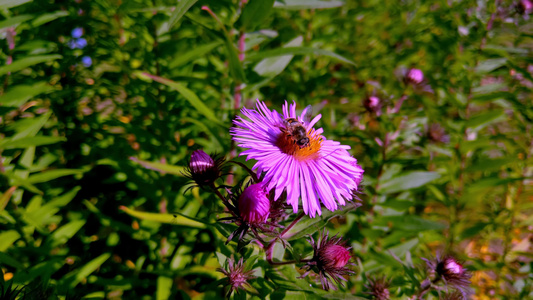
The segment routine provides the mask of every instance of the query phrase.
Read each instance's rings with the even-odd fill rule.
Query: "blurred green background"
[[[81,297],[115,299],[210,299],[223,297],[222,273],[216,271],[237,246],[233,243],[226,245],[224,231],[193,220],[214,223],[224,207],[215,196],[197,188],[184,194],[188,180],[180,174],[194,148],[233,157],[239,152],[229,135],[231,121],[243,106],[252,107],[258,98],[280,112],[282,102],[295,100],[300,109],[312,104],[315,115],[321,112],[325,137],[346,143],[365,171],[362,208],[331,220],[326,228],[347,238],[357,260],[357,272],[339,292],[328,294],[338,298],[371,297],[364,293],[367,277],[388,275],[392,297],[404,299],[414,293],[423,277],[396,261],[390,253],[423,271],[422,257],[433,257],[439,250],[455,254],[471,272],[477,299],[525,299],[532,296],[533,226],[532,151],[533,24],[520,1],[382,1],[258,0],[240,1],[92,0],[58,1],[4,0],[0,2],[0,258],[2,287],[23,288],[27,299],[76,299]],[[277,272],[260,261],[254,266],[260,278],[252,282],[265,298],[288,299],[323,297],[316,282],[296,278],[299,267],[283,269],[286,279],[274,280],[269,272]],[[415,85],[405,76],[410,67],[422,70],[425,80]],[[292,241],[294,251],[308,256],[312,250],[305,239]],[[132,211],[160,213],[156,222],[134,216]],[[245,176],[236,169],[231,184]]]

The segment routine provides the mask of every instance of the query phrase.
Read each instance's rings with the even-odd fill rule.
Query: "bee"
[[[304,117],[303,116],[304,123],[302,124],[298,119],[294,118],[288,118],[284,120],[284,124],[285,128],[282,128],[282,131],[286,132],[294,141],[301,148],[308,146],[310,140],[307,135],[307,131],[303,124],[308,123],[309,123],[312,112],[312,106],[310,105],[306,107]]]

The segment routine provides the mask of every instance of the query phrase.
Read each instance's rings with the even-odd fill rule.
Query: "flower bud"
[[[191,155],[191,159],[187,170],[189,174],[187,176],[192,179],[200,186],[206,186],[212,184],[220,175],[220,167],[224,159],[214,159],[202,150],[195,150]]]
[[[374,300],[386,300],[390,299],[390,292],[388,288],[389,288],[390,282],[385,279],[385,277],[382,277],[378,278],[369,278],[368,281],[368,285],[364,286],[369,290],[368,294],[372,295]]]
[[[521,14],[526,15],[531,14],[532,11],[533,13],[533,2],[530,0],[522,0],[517,3],[516,8],[517,12]]]
[[[371,97],[367,97],[363,102],[363,105],[367,111],[371,112],[376,113],[377,116],[381,115],[381,108],[382,104],[380,98],[376,96],[369,96]]]
[[[238,204],[240,215],[242,219],[250,224],[261,224],[265,222],[269,216],[270,212],[270,201],[264,187],[261,183],[253,184],[244,189],[238,200]]]
[[[347,264],[351,257],[350,253],[344,246],[338,245],[333,244],[331,245],[327,245],[323,250],[321,254],[322,258],[324,262],[327,267],[336,268],[342,268]]]
[[[245,271],[245,266],[243,262],[243,257],[236,263],[232,258],[228,258],[228,264],[227,269],[219,268],[216,270],[222,273],[227,277],[227,284],[229,288],[228,296],[230,296],[233,291],[244,290],[250,289],[251,287],[248,282],[248,280],[256,278],[253,274],[253,270]]]
[[[412,68],[413,69],[409,69],[406,75],[406,82],[412,84],[416,85],[422,83],[422,82],[424,79],[424,75],[422,71],[420,69]]]
[[[453,257],[446,257],[446,258],[439,263],[438,263],[436,271],[440,275],[446,279],[453,277],[460,276],[465,272],[465,270],[461,264],[456,261]]]

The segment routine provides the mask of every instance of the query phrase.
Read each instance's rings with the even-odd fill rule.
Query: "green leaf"
[[[33,184],[46,182],[62,177],[72,175],[76,175],[84,173],[84,170],[78,169],[52,169],[54,170],[49,170],[45,171],[29,176],[28,180],[28,183]]]
[[[195,93],[181,84],[168,79],[146,73],[142,74],[158,82],[166,85],[179,92],[198,112],[202,114],[208,119],[216,123],[221,124],[220,120],[216,116],[213,111],[206,106],[203,101],[201,101]]]
[[[14,72],[19,71],[28,67],[34,65],[45,62],[49,62],[57,59],[61,59],[63,57],[60,55],[43,55],[39,56],[33,56],[25,57],[19,60],[15,61],[11,64],[0,67],[0,76],[7,74],[9,72]]]
[[[490,73],[490,72],[503,66],[507,63],[507,58],[498,58],[494,59],[488,59],[480,62],[476,68],[475,67],[475,72],[481,74]]]
[[[56,11],[56,12],[39,15],[38,17],[31,22],[32,27],[37,27],[41,25],[52,21],[61,17],[68,16],[70,12],[66,11]]]
[[[3,106],[18,107],[22,105],[34,97],[40,94],[44,93],[48,93],[54,91],[54,88],[45,82],[38,82],[32,85],[17,85],[9,89],[5,94],[0,97],[0,104]]]
[[[33,0],[3,0],[1,1],[0,2],[0,9],[5,9],[18,6],[32,1]]]
[[[0,253],[0,264],[7,265],[16,268],[20,270],[25,270],[26,268],[18,261],[12,257],[5,253],[1,252]]]
[[[35,137],[31,137],[21,138],[16,140],[12,140],[8,138],[4,139],[5,140],[0,141],[0,149],[9,149],[26,148],[32,146],[39,146],[52,144],[64,141],[67,139],[60,137],[37,136]]]
[[[180,0],[178,4],[170,17],[168,26],[169,30],[180,20],[183,16],[198,0]]]
[[[379,184],[378,193],[383,194],[394,193],[402,191],[420,187],[436,179],[440,178],[440,174],[435,172],[415,171],[411,171],[384,181]]]
[[[68,282],[67,286],[72,289],[76,287],[82,280],[87,278],[88,276],[96,270],[106,261],[111,257],[111,253],[104,253],[91,261],[82,267],[66,275],[64,281]]]
[[[172,278],[167,277],[163,276],[158,276],[157,281],[156,300],[167,300],[171,296],[172,288],[174,283],[172,279]]]
[[[196,47],[191,50],[184,53],[177,53],[176,58],[170,61],[168,68],[172,69],[190,62],[198,58],[202,57],[223,43],[222,41],[218,41]]]
[[[332,8],[339,7],[344,5],[344,1],[330,0],[285,0],[282,2],[278,0],[273,7],[286,9],[291,10],[313,9],[317,9]]]
[[[480,113],[470,118],[466,123],[466,127],[471,129],[477,131],[487,126],[492,123],[504,118],[505,117],[504,110],[502,109],[495,109],[497,110],[492,110],[485,112]]]
[[[323,210],[321,216],[317,216],[314,218],[309,218],[308,216],[304,216],[299,222],[290,229],[283,235],[288,241],[293,240],[299,239],[316,232],[322,228],[326,226],[327,222],[332,218],[337,216],[344,215],[347,213],[356,209],[356,205],[353,203],[347,203],[345,206],[335,211]]]
[[[134,157],[130,157],[130,161],[131,160],[139,164],[148,169],[154,170],[162,173],[166,173],[175,175],[180,177],[184,177],[185,175],[184,174],[186,170],[186,168],[181,166],[175,166],[161,163],[144,161],[136,158]]]
[[[64,244],[71,238],[86,224],[86,220],[80,220],[72,221],[64,225],[57,229],[48,237],[46,241],[47,245],[53,248],[57,247]]]
[[[496,171],[503,167],[504,166],[518,161],[518,159],[513,157],[507,157],[507,158],[485,159],[480,160],[479,162],[471,166],[468,167],[463,171],[467,172],[490,171]]]
[[[19,25],[21,23],[33,18],[35,16],[31,15],[20,15],[10,18],[9,18],[0,22],[0,30],[11,27],[15,27]],[[1,6],[3,4],[0,4],[0,8]]]
[[[20,234],[15,230],[8,230],[0,233],[0,252],[5,252],[14,242],[20,238]]]
[[[253,70],[258,74],[264,77],[273,77],[281,73],[285,69],[295,55],[284,55],[282,56],[272,57],[264,59],[255,66]],[[303,41],[303,36],[298,36],[283,46],[283,48],[300,46]]]
[[[340,55],[330,51],[316,48],[306,47],[288,47],[286,48],[280,48],[272,50],[267,50],[260,52],[256,54],[252,54],[246,57],[246,61],[250,62],[269,57],[273,57],[287,55],[311,55],[311,54],[327,56],[355,66],[355,62],[352,61]]]
[[[142,212],[133,210],[128,208],[124,206],[120,206],[119,209],[134,217],[144,220],[181,226],[183,226],[202,229],[206,228],[206,224],[184,215],[177,213],[173,214],[157,213]]]
[[[269,15],[273,7],[275,0],[262,0],[258,1],[250,1],[245,5],[241,15],[239,21],[242,27],[247,31],[251,31],[257,26],[263,23],[263,22]]]
[[[415,231],[417,232],[429,230],[441,230],[447,227],[445,224],[424,219],[418,216],[412,215],[404,215],[402,216],[383,216],[379,217],[374,220],[373,225],[378,226],[387,226],[391,225],[395,229],[407,231]]]
[[[245,76],[243,68],[238,56],[237,51],[234,46],[232,42],[228,39],[225,43],[229,62],[230,72],[236,81],[245,82]]]

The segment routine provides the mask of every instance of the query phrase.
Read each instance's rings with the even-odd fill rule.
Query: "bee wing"
[[[303,117],[303,121],[305,124],[309,124],[311,120],[312,114],[312,105],[308,105],[303,111],[302,113]]]

